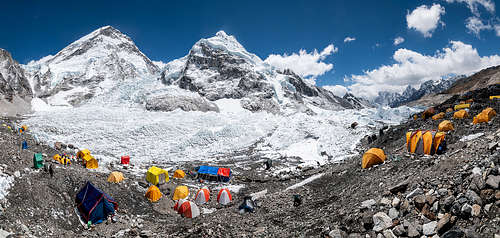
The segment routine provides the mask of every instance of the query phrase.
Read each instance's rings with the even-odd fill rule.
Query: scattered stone
[[[439,201],[435,202],[432,206],[432,207],[431,211],[435,212],[435,213],[439,211]]]
[[[432,221],[432,222],[427,223],[423,225],[422,230],[423,228],[423,234],[427,236],[430,236],[436,234],[437,223],[436,221]]]
[[[405,232],[406,234],[406,231],[403,225],[399,225],[395,226],[392,230],[392,233],[397,236],[402,236]]]
[[[493,204],[489,203],[491,204],[488,204],[484,206],[484,210],[485,212],[489,212]]]
[[[468,204],[464,204],[461,209],[462,215],[462,216],[466,217],[470,216],[470,215],[472,211],[472,206]]]
[[[346,238],[347,236],[346,232],[339,229],[335,229],[328,233],[329,237],[334,238]]]
[[[392,206],[396,208],[399,207],[400,201],[401,200],[397,197],[395,197],[392,201]]]
[[[495,189],[498,189],[499,187],[500,180],[500,176],[489,175],[486,181],[486,184],[490,186]]]
[[[482,201],[480,197],[475,192],[471,190],[467,190],[466,194],[465,195],[468,200],[473,203],[475,203],[481,205],[482,205]]]
[[[423,194],[423,190],[420,188],[416,188],[416,189],[409,193],[406,197],[406,199],[410,199],[417,195]]]
[[[396,237],[392,231],[393,230],[386,229],[388,230],[384,230],[383,233],[384,237],[387,238],[396,238]]]
[[[444,189],[439,189],[438,192],[439,195],[442,196],[448,195],[448,190],[443,188]]]
[[[452,225],[450,221],[451,215],[452,214],[446,213],[438,222],[436,227],[436,231],[439,233],[443,233],[449,229]]]
[[[482,172],[480,168],[479,167],[475,167],[472,169],[472,173],[476,175],[480,175],[481,177],[482,173]]]
[[[427,218],[431,220],[435,220],[436,219],[435,214],[430,211],[430,206],[427,204],[425,204],[421,211],[422,215],[423,215]]]
[[[377,232],[379,232],[392,226],[392,220],[386,213],[382,212],[377,212],[373,217],[373,223],[374,225],[373,230]]]
[[[420,235],[420,234],[417,229],[415,225],[412,223],[411,222],[408,226],[408,237],[419,237]]]
[[[391,200],[387,199],[389,198],[384,197],[380,200],[380,204],[384,205],[388,205],[387,206],[391,204]]]
[[[402,193],[405,192],[408,186],[408,182],[406,181],[400,183],[395,186],[391,187],[389,190],[391,193],[396,194],[400,192]]]
[[[423,195],[418,195],[414,197],[413,201],[415,205],[416,208],[420,210],[421,210],[426,202],[425,196]]]
[[[361,208],[369,208],[376,204],[376,201],[373,199],[368,199],[370,200],[366,200],[361,203]]]
[[[397,209],[393,208],[392,208],[390,209],[389,210],[389,214],[388,214],[391,219],[394,219],[398,217],[399,215],[399,211]]]
[[[471,215],[475,217],[479,216],[480,214],[481,206],[477,204],[474,204],[472,207]]]
[[[430,195],[426,195],[425,198],[426,202],[430,205],[433,205],[434,203],[437,199],[435,196]]]
[[[441,236],[441,238],[461,238],[465,236],[465,233],[460,230],[452,230],[448,231]]]
[[[496,142],[492,142],[488,144],[488,150],[492,151],[496,150],[496,149],[498,145],[498,143]]]
[[[57,150],[61,150],[62,148],[62,143],[60,142],[55,142],[54,144],[54,148]]]
[[[471,182],[469,186],[470,189],[475,191],[478,192],[483,189],[484,189],[485,185],[486,185],[484,180],[482,176],[480,175],[474,175],[472,178]]]

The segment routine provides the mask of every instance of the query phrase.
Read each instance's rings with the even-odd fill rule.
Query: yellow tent
[[[473,118],[473,124],[488,122],[495,116],[496,116],[496,111],[492,108],[487,108],[483,110],[483,111]]]
[[[436,120],[443,119],[445,115],[445,114],[446,113],[442,112],[437,114],[431,117],[433,118],[431,119]]]
[[[500,99],[500,95],[496,95],[498,96],[492,96],[488,97],[490,98],[490,100],[496,99]]]
[[[89,155],[90,157],[91,153],[90,150],[86,149],[82,149],[84,150],[80,150],[77,154],[78,155],[76,155],[78,159],[82,159],[87,155]]]
[[[465,103],[463,104],[455,105],[454,110],[458,110],[468,108],[470,107],[470,104],[465,104]]]
[[[59,163],[61,163],[61,159],[62,157],[58,154],[57,154],[53,156],[53,159],[57,161]]]
[[[441,122],[438,126],[438,130],[441,131],[445,132],[447,131],[454,130],[453,124],[448,120],[445,120]]]
[[[107,181],[110,182],[114,183],[118,183],[124,180],[124,178],[123,173],[115,171],[113,172],[109,175],[109,176]]]
[[[162,184],[169,181],[168,173],[167,171],[157,167],[153,166],[149,168],[146,174],[146,180],[150,183],[154,185]]]
[[[148,189],[145,195],[145,197],[149,199],[151,202],[155,202],[159,200],[162,196],[162,194],[156,185],[151,185]]]
[[[83,165],[88,169],[94,169],[98,168],[98,163],[96,159],[93,156],[89,155],[85,155],[83,158]]]
[[[439,145],[443,142],[445,138],[445,132],[427,131],[422,131],[418,130],[413,132],[406,132],[406,143],[408,152],[412,153],[432,155],[438,151]]]
[[[22,125],[22,127],[20,127],[24,130],[22,131],[27,131],[28,127],[26,125]]]
[[[467,111],[463,109],[461,110],[460,110],[454,113],[453,118],[457,119],[461,119],[469,117],[469,115]]]
[[[176,178],[184,178],[185,176],[185,172],[179,169],[175,171],[173,177]]]
[[[386,157],[383,150],[381,149],[376,148],[372,148],[365,152],[362,159],[362,168],[369,168],[373,166],[374,165],[382,163],[385,161]]]
[[[445,111],[448,112],[453,112],[454,111],[453,108],[449,108]]]
[[[189,191],[187,186],[177,186],[174,192],[173,199],[173,200],[177,200],[186,198],[189,194]]]

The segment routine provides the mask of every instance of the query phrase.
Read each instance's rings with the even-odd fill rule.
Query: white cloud
[[[349,42],[354,41],[357,39],[354,37],[348,37],[350,36],[346,37],[344,40],[344,43],[348,43]]]
[[[310,82],[314,83],[316,77],[322,75],[327,72],[333,69],[333,64],[329,64],[322,61],[327,57],[332,54],[337,52],[339,50],[332,43],[326,47],[319,53],[316,49],[309,53],[305,50],[301,49],[298,54],[294,53],[290,55],[285,54],[283,55],[276,55],[272,54],[268,56],[265,62],[282,70],[286,69],[290,69],[302,77],[309,77]]]
[[[406,40],[402,37],[396,37],[394,40],[393,44],[396,45],[398,45],[404,42]]]
[[[483,30],[489,30],[493,29],[491,25],[487,24],[484,24],[479,18],[475,17],[468,17],[466,21],[466,27],[470,32],[474,34],[479,38],[480,32]]]
[[[466,3],[472,14],[473,14],[478,17],[480,16],[480,14],[478,6],[481,6],[485,8],[486,10],[492,14],[495,12],[495,3],[490,0],[446,0],[446,2],[451,3],[457,2],[460,3]]]
[[[494,28],[497,36],[500,37],[500,25],[495,25]]]
[[[470,45],[457,41],[450,41],[451,46],[443,49],[434,55],[423,55],[417,52],[406,49],[399,49],[394,53],[393,59],[397,62],[391,65],[384,65],[374,70],[366,71],[361,75],[351,75],[351,80],[355,83],[348,87],[351,92],[357,95],[372,99],[377,96],[379,91],[402,92],[408,84],[417,87],[422,83],[428,80],[436,80],[444,76],[456,74],[456,75],[469,74],[491,66],[500,65],[500,55],[480,56],[475,48]]]
[[[348,91],[347,88],[341,85],[330,85],[326,86],[323,86],[323,88],[328,90],[332,92],[335,95],[339,97],[343,97],[347,92]]]
[[[445,9],[439,4],[434,4],[430,7],[424,5],[420,6],[412,11],[412,12],[407,14],[406,18],[407,22],[407,27],[410,29],[414,29],[424,35],[424,37],[431,37],[433,32],[437,27],[439,23],[444,24],[440,19],[441,15],[445,14]]]

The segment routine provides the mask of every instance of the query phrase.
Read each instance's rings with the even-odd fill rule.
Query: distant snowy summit
[[[183,89],[195,92],[210,101],[214,101],[222,99],[234,99],[239,100],[242,107],[251,111],[266,111],[275,113],[284,110],[309,110],[313,107],[330,110],[338,110],[348,108],[356,108],[360,105],[353,104],[346,100],[336,96],[328,90],[306,83],[302,78],[290,70],[281,71],[269,65],[254,54],[250,53],[238,42],[234,36],[227,35],[224,31],[219,31],[214,37],[199,40],[191,49],[188,55],[180,59],[171,62],[165,66],[165,70],[161,74],[161,81],[167,85],[176,85]]]
[[[172,61],[166,64],[158,61],[154,62],[141,52],[130,38],[111,26],[106,26],[96,30],[72,43],[54,55],[50,55],[17,67],[21,77],[9,78],[9,85],[20,85],[25,89],[22,94],[33,95],[38,103],[42,102],[52,106],[73,106],[85,104],[97,98],[103,103],[121,104],[123,100],[142,104],[149,110],[171,111],[177,109],[188,111],[220,111],[220,100],[232,100],[231,103],[250,111],[265,111],[273,113],[292,112],[304,112],[313,113],[319,110],[338,110],[364,107],[365,105],[353,96],[348,98],[342,98],[325,89],[309,84],[291,70],[280,70],[266,63],[256,55],[249,52],[233,37],[220,30],[215,36],[197,41],[186,56]]]
[[[28,73],[30,82],[36,97],[45,98],[50,105],[75,105],[96,95],[103,93],[112,88],[121,81],[125,79],[134,79],[141,80],[154,77],[159,73],[159,68],[146,56],[141,52],[130,38],[111,26],[106,26],[96,30],[74,42],[60,51],[54,56],[48,56],[36,61],[32,61],[24,67]]]

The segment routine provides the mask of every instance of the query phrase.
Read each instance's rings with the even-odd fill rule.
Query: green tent
[[[33,158],[34,168],[38,169],[39,168],[43,167],[43,157],[41,153],[37,153],[35,154],[34,154]]]

